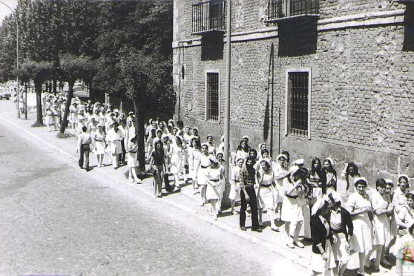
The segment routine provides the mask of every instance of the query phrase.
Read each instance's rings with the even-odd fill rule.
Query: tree
[[[145,125],[146,108],[147,100],[146,102],[148,80],[147,69],[148,59],[141,53],[136,51],[132,51],[123,57],[117,65],[117,69],[118,69],[122,78],[125,89],[123,97],[133,102],[135,114],[136,135],[138,136],[138,159],[141,171],[145,172],[145,147],[144,143],[145,131],[144,123]]]
[[[34,81],[36,94],[37,112],[37,118],[36,122],[31,126],[38,127],[43,126],[42,105],[42,101],[41,96],[43,83],[49,78],[49,76],[53,69],[53,63],[44,61],[40,62],[36,62],[27,60],[20,66],[20,73],[23,77],[23,79],[33,79]]]
[[[66,54],[60,57],[60,69],[62,77],[62,80],[67,81],[69,86],[69,89],[66,101],[64,116],[60,128],[60,132],[58,133],[58,137],[63,137],[67,123],[70,105],[73,97],[73,88],[76,80],[81,79],[88,81],[91,80],[95,72],[95,68],[90,58],[85,56],[75,56],[70,54]]]
[[[165,104],[169,103],[173,107],[175,103],[175,99],[172,87],[172,50],[171,46],[172,36],[172,1],[137,2],[133,1],[113,2],[99,4],[99,10],[101,11],[99,21],[102,27],[96,43],[100,55],[97,61],[98,72],[94,81],[96,89],[122,99],[132,101],[135,107],[138,142],[138,156],[141,170],[144,170],[145,159],[144,154],[144,122],[147,109],[154,109],[156,103],[161,101]]]

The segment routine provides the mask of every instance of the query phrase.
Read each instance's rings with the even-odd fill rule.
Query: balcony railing
[[[225,0],[211,0],[209,1],[205,1],[193,4],[192,7],[192,34],[200,34],[208,32],[221,31],[225,31]]]
[[[293,17],[306,16],[315,17],[319,16],[319,0],[269,0],[268,19],[269,22],[276,22],[285,19]]]

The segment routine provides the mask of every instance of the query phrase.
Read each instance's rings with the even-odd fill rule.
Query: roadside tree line
[[[85,0],[20,0],[14,13],[5,19],[0,26],[0,62],[2,81],[16,77],[16,19],[19,24],[19,78],[23,84],[32,80],[35,85],[37,108],[37,120],[33,126],[43,126],[41,93],[43,84],[51,79],[53,86],[52,91],[56,92],[57,82],[62,81],[68,82],[69,88],[63,121],[60,128],[59,137],[64,134],[75,81],[82,79],[95,94],[104,93],[132,102],[135,108],[140,164],[144,164],[144,123],[146,110],[154,107],[154,103],[162,102],[172,105],[175,101],[172,85],[172,26],[173,6],[172,1],[158,0],[91,1]]]

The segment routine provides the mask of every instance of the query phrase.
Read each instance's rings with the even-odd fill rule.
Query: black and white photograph
[[[414,0],[0,0],[0,276],[92,276],[111,275],[198,276],[211,275],[318,276],[414,276]]]

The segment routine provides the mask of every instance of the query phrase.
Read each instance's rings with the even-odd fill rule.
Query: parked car
[[[9,100],[11,97],[11,93],[8,91],[1,91],[0,89],[0,100],[4,99]]]

